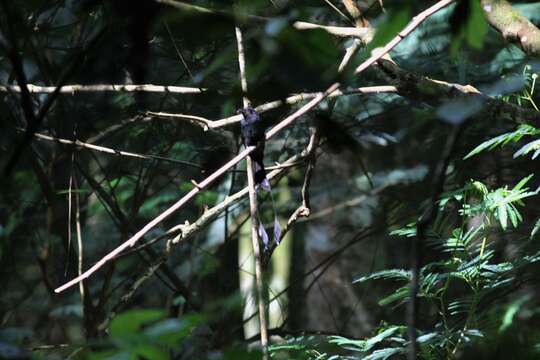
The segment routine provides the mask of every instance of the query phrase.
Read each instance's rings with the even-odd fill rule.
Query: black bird
[[[263,161],[264,157],[265,137],[265,133],[266,127],[257,111],[251,106],[246,107],[238,110],[237,113],[242,114],[243,117],[240,123],[242,140],[245,146],[257,146],[257,148],[249,155],[254,164],[254,177],[256,188],[261,187],[270,192],[270,185],[268,179],[267,179]]]
[[[243,142],[245,146],[256,146],[256,149],[250,153],[249,157],[253,160],[255,175],[254,173],[255,189],[261,187],[265,190],[270,192],[270,197],[272,200],[272,206],[274,214],[273,232],[275,244],[278,245],[281,239],[281,228],[279,223],[269,182],[266,176],[263,160],[264,159],[265,133],[266,127],[257,111],[252,106],[248,106],[238,110],[237,113],[242,114],[243,117],[240,123],[241,127],[241,134]],[[263,242],[264,246],[265,252],[269,251],[269,237],[265,229],[263,222],[259,220],[259,225],[258,232]]]

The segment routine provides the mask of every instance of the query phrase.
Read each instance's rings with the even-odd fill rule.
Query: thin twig
[[[338,68],[338,72],[342,72],[350,62],[353,57],[360,48],[361,42],[357,39],[355,39],[351,45],[346,50],[345,56],[344,57]]]
[[[87,149],[119,156],[123,156],[149,160],[157,160],[170,162],[187,166],[203,169],[203,167],[197,164],[191,162],[155,155],[149,155],[119,150],[114,149],[83,142],[79,140],[70,140],[56,137],[39,133],[35,133],[34,135],[37,139],[50,141],[62,144],[71,145]]]
[[[232,205],[239,202],[248,195],[248,186],[233,194],[228,196],[220,203],[211,208],[205,210],[201,216],[196,221],[191,224],[187,222],[173,227],[163,234],[139,246],[118,256],[127,256],[153,245],[157,242],[169,238],[169,246],[173,246],[188,240],[226,210]],[[120,302],[113,307],[116,310],[129,301],[130,297],[134,295],[137,289],[159,269],[159,265],[164,264],[168,251],[164,257],[153,263],[133,284],[130,289],[129,295],[123,296]],[[295,155],[285,161],[283,165],[297,163],[306,158],[306,153],[305,149],[302,153]],[[283,174],[286,170],[288,166],[284,166],[276,170],[272,171],[267,174],[268,179],[270,180]],[[106,328],[108,320],[100,324],[100,328]],[[233,232],[238,231],[240,226],[238,226]],[[245,222],[241,220],[241,225]]]
[[[311,212],[309,193],[309,188],[315,165],[316,159],[315,153],[320,139],[319,134],[316,128],[311,128],[311,135],[306,149],[302,152],[302,156],[304,156],[308,159],[308,163],[301,192],[302,199],[302,203],[290,216],[284,228],[281,232],[279,242],[281,242],[292,227],[299,219],[309,217]],[[268,255],[265,260],[269,261],[273,252],[277,246],[277,243],[273,242],[269,249]]]
[[[162,93],[195,94],[205,93],[206,89],[192,87],[172,86],[168,86],[148,84],[141,84],[137,85],[127,84],[93,84],[89,85],[76,84],[72,85],[61,85],[58,91],[59,94],[72,94],[86,92],[139,92]],[[27,84],[28,93],[39,94],[46,94],[55,92],[58,87],[52,86],[42,86],[30,84]],[[0,93],[5,92],[14,92],[19,93],[23,91],[19,85],[4,85],[0,87]]]
[[[351,19],[345,14],[335,5],[329,0],[324,0],[330,7],[345,19],[345,20],[350,21]]]
[[[309,219],[300,219],[301,222],[307,221],[311,221],[323,217],[325,217],[339,210],[358,206],[360,204],[369,197],[376,195],[392,185],[391,183],[386,183],[369,191],[369,193],[361,195],[326,208],[318,211],[310,215]]]
[[[268,360],[268,347],[269,343],[268,330],[268,325],[265,302],[265,288],[263,278],[263,273],[260,244],[258,234],[257,199],[254,176],[253,165],[251,157],[247,157],[246,161],[250,206],[251,228],[251,236],[252,244],[255,260],[255,277],[259,317],[260,337],[264,360]],[[245,57],[243,45],[242,33],[239,27],[235,27],[235,30],[238,52],[239,72],[243,94],[243,103],[244,107],[251,105],[247,96],[247,80],[245,68]]]
[[[411,33],[424,21],[433,14],[456,1],[454,0],[442,0],[415,16],[412,21],[389,42],[383,47],[373,52],[372,56],[357,67],[354,74],[358,74],[363,71],[389,52],[396,46],[407,36]]]
[[[358,6],[357,2],[353,0],[342,0],[342,3],[346,9],[352,19],[354,20],[354,24],[358,27],[369,27],[369,23],[365,17],[364,18],[363,13]]]
[[[251,228],[251,237],[255,261],[255,277],[260,326],[261,342],[263,353],[263,359],[268,359],[268,348],[269,342],[267,328],[268,330],[268,325],[266,313],[265,298],[265,287],[263,281],[262,259],[260,246],[258,236],[257,205],[253,168],[251,158],[246,157],[248,171],[247,171],[250,206]]]
[[[158,112],[146,111],[145,116],[167,117],[185,120],[195,125],[201,126],[205,130],[218,128],[238,123],[241,119],[241,115],[234,115],[217,120],[213,120],[199,116],[183,114],[162,112]],[[284,105],[292,105],[321,96],[325,92],[315,92],[313,93],[308,93],[296,94],[288,97],[284,100],[277,100],[260,105],[254,108],[259,113],[263,113],[280,107]],[[367,94],[396,93],[398,89],[394,86],[371,86],[369,87],[363,87],[345,90],[336,90],[327,96],[330,98],[354,95]],[[344,58],[343,67],[347,63]]]
[[[152,119],[149,117],[144,117],[140,115],[135,116],[121,121],[106,128],[102,130],[98,130],[96,135],[89,137],[84,142],[93,144],[98,142],[109,136],[117,131],[130,124],[137,122],[144,122]]]
[[[166,29],[170,39],[176,52],[184,67],[189,75],[191,79],[193,79],[193,75],[188,66],[179,48],[178,47],[174,38],[167,22],[168,21],[164,21],[163,24]]]
[[[15,71],[18,85],[13,88],[18,89],[21,93],[21,104],[27,123],[27,127],[23,138],[16,146],[13,154],[4,169],[4,174],[8,175],[15,165],[27,145],[31,142],[34,133],[38,130],[41,123],[55,102],[57,97],[60,93],[62,87],[78,66],[84,63],[84,57],[89,49],[99,42],[107,28],[102,28],[93,38],[86,47],[84,47],[76,55],[69,64],[65,64],[64,69],[61,73],[57,82],[57,86],[51,87],[50,95],[46,99],[35,115],[30,94],[30,87],[27,81],[22,64],[22,60],[18,54],[16,37],[11,28],[11,23],[9,23],[12,46],[8,53]],[[5,11],[9,14],[7,2],[1,1]],[[0,40],[0,48],[3,44]]]
[[[128,291],[120,298],[120,300],[108,314],[107,316],[98,327],[101,331],[102,330],[106,329],[111,320],[115,317],[120,308],[129,301],[137,290],[142,284],[144,281],[153,276],[153,275],[165,262],[167,258],[167,255],[170,251],[170,247],[168,246],[165,254],[155,261],[130,287]]]
[[[239,18],[243,21],[260,25],[273,20],[270,18],[246,14],[240,14],[222,10],[212,9],[200,6],[194,5],[179,1],[171,0],[155,0],[156,2],[176,8],[186,13],[194,13],[218,16],[225,20],[228,20],[232,24],[237,22]],[[333,35],[341,37],[355,37],[362,38],[367,35],[372,36],[372,30],[363,28],[352,27],[327,26],[300,21],[296,21],[291,25],[299,30],[321,29]]]
[[[255,146],[249,146],[221,167],[199,184],[201,188],[194,188],[161,214],[148,223],[134,235],[106,255],[84,273],[59,287],[54,291],[59,293],[87,278],[109,261],[113,259],[124,250],[135,245],[146,233],[186,204],[202,190],[210,185],[253,151],[255,150]],[[330,86],[326,91],[317,96],[280,122],[266,133],[266,140],[270,139],[283,129],[287,127],[300,117],[307,113],[340,87],[340,83],[336,82]],[[386,51],[390,51],[397,43],[392,46],[387,46],[359,66],[355,72],[357,75],[386,54]],[[453,2],[453,0],[444,0],[423,12],[422,22],[427,18],[426,13],[435,14],[434,7],[439,10]],[[411,23],[415,23],[415,27],[419,25],[416,16]],[[163,0],[159,2],[172,2]],[[397,36],[402,40],[402,35]],[[404,29],[409,29],[409,25]],[[404,33],[407,34],[413,30]]]
[[[71,229],[72,223],[72,203],[73,191],[72,193],[73,185],[73,181],[74,177],[73,168],[75,156],[75,152],[71,151],[70,172],[69,176],[68,195],[68,209],[67,232],[67,260],[65,265],[64,276],[66,276],[68,270],[70,257],[71,247],[71,241],[72,233]]]
[[[135,245],[146,233],[186,204],[201,191],[213,183],[235,165],[248,156],[255,148],[255,146],[248,146],[236,156],[230,160],[203,181],[199,183],[199,188],[194,188],[186,194],[174,204],[151,221],[135,234],[119,246],[105,256],[85,272],[54,290],[59,293],[74,285],[83,279],[87,278],[109,261],[113,259],[124,250]],[[332,92],[340,86],[338,82],[329,87],[328,91],[310,101],[295,112],[287,117],[266,133],[266,140],[270,139],[283,129],[293,123],[294,121],[308,112],[317,105]]]
[[[175,118],[185,120],[190,123],[195,125],[200,126],[206,131],[210,129],[215,127],[212,120],[202,117],[193,115],[174,113],[160,112],[146,111],[145,114],[147,116],[161,117],[165,118],[169,117],[170,118]]]
[[[76,226],[76,231],[78,250],[78,255],[77,274],[80,275],[82,274],[83,264],[83,248],[82,235],[80,215],[80,195],[78,191],[76,191],[75,196],[75,208],[76,214],[75,218]],[[79,290],[81,298],[83,304],[85,299],[84,282],[82,280],[79,284]],[[75,178],[75,189],[78,190],[77,182]]]
[[[305,22],[301,21],[297,21],[293,23],[293,27],[299,30],[304,30],[319,29],[324,30],[333,35],[341,37],[354,37],[362,40],[363,41],[367,41],[367,39],[371,39],[373,36],[373,31],[371,28],[361,27],[350,27],[330,26],[326,26]]]

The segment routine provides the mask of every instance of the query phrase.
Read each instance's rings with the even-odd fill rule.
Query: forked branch
[[[199,186],[194,188],[161,214],[148,223],[139,231],[119,246],[110,252],[85,272],[54,290],[59,293],[87,278],[108,262],[112,260],[126,249],[135,245],[146,233],[186,204],[192,199],[202,190],[209,186],[253,151],[255,150],[255,146],[249,146],[200,183]],[[357,67],[354,73],[359,74],[394,48],[402,39],[413,31],[420,23],[439,10],[451,4],[454,0],[442,0],[418,15],[389,43],[375,54]],[[266,133],[266,140],[272,138],[279,132],[290,125],[297,119],[307,113],[340,87],[340,83],[335,82],[327,90],[321,93],[279,123]]]

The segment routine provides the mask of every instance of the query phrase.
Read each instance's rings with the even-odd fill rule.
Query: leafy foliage
[[[114,349],[94,352],[88,357],[92,359],[131,358],[142,357],[152,359],[169,359],[171,351],[178,349],[195,327],[202,322],[203,318],[197,315],[185,317],[182,319],[166,319],[162,310],[156,310],[147,309],[143,310],[131,310],[123,313],[114,318],[110,325],[110,335],[109,340]]]
[[[437,260],[425,264],[421,269],[418,296],[438,312],[426,330],[418,332],[418,343],[420,347],[420,359],[454,358],[456,354],[468,354],[479,339],[493,338],[506,333],[515,326],[516,316],[530,299],[527,294],[504,304],[505,294],[513,291],[518,285],[522,273],[540,261],[540,250],[528,256],[524,246],[519,247],[521,255],[512,262],[496,259],[495,240],[497,226],[504,232],[511,226],[516,229],[525,221],[519,209],[525,207],[524,200],[536,197],[540,189],[531,190],[526,186],[534,179],[532,174],[525,177],[512,187],[504,186],[490,190],[487,184],[477,180],[470,180],[464,186],[442,194],[439,200],[439,220],[434,222],[429,232],[431,249],[438,252]],[[360,354],[361,359],[386,359],[407,353],[406,326],[383,324],[374,336],[359,340],[342,337],[328,337],[326,341],[336,344],[355,358]],[[369,273],[354,280],[353,284],[363,284],[369,281],[391,280],[400,285],[378,301],[379,306],[402,306],[409,301],[411,272],[405,269],[387,269]],[[533,126],[522,124],[514,131],[497,136],[482,143],[465,156],[465,160],[486,151],[492,151],[501,146],[521,140],[525,136],[538,135],[539,131]],[[391,235],[407,238],[416,237],[416,223],[412,222],[402,228],[391,231]],[[450,216],[450,211],[458,214],[459,226],[450,230],[442,219]],[[538,356],[538,343],[540,337],[535,337],[535,342],[523,351],[524,357]],[[514,158],[529,152],[537,141],[524,146],[514,154]],[[348,355],[325,356],[324,359],[349,359]],[[536,234],[539,226],[537,221],[531,235]],[[494,314],[493,308],[503,308],[502,312]]]
[[[484,151],[488,150],[492,150],[497,147],[505,145],[511,142],[517,142],[521,140],[524,136],[531,135],[538,135],[540,131],[534,127],[526,124],[524,124],[519,126],[517,130],[507,133],[499,135],[489,140],[482,143],[475,148],[465,156],[465,160]]]
[[[55,287],[82,272],[166,210],[241,151],[236,112],[246,96],[270,128],[338,80],[342,88],[266,142],[265,163],[282,172],[272,180],[273,194],[259,196],[260,219],[278,217],[278,222],[287,224],[287,235],[273,253],[265,253],[265,293],[272,335],[269,350],[272,359],[399,359],[405,357],[409,345],[405,307],[410,300],[410,246],[419,234],[425,238],[419,284],[418,359],[538,358],[540,346],[538,288],[540,212],[538,166],[540,147],[538,118],[537,63],[487,25],[480,0],[460,0],[432,15],[388,53],[399,72],[376,63],[357,76],[350,70],[396,36],[419,11],[435,4],[430,1],[207,1],[33,1],[3,2],[0,18],[0,110],[3,127],[0,136],[1,169],[16,154],[16,167],[0,179],[0,313],[0,358],[159,359],[261,359],[255,303],[248,201],[236,194],[246,187],[245,164],[240,163],[147,233],[139,243],[126,249],[72,292],[54,293]],[[100,84],[177,86],[191,88],[193,93],[129,91],[121,85],[112,91],[88,90]],[[240,83],[235,27],[242,29],[248,91],[244,93]],[[538,24],[540,3],[512,4]],[[38,86],[53,88],[63,81],[86,90],[51,94]],[[437,211],[425,230],[417,222],[430,208]],[[35,86],[27,97],[15,86],[26,82]],[[442,179],[432,178],[446,161],[449,165]],[[338,72],[346,54],[351,56],[348,71]],[[431,199],[439,179],[443,187],[435,204]],[[303,158],[312,133],[314,153]],[[54,140],[31,138],[33,130]],[[449,148],[449,133],[460,134]],[[32,113],[41,117],[32,130]],[[282,163],[293,156],[296,160],[289,166]]]

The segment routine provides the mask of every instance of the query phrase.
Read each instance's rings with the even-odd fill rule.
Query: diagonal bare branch
[[[401,31],[389,42],[383,47],[374,51],[371,57],[358,66],[355,71],[355,74],[358,74],[373,64],[378,60],[388,53],[406,37],[411,33],[424,21],[429,17],[440,10],[452,4],[455,0],[442,0],[415,16],[402,31]]]
[[[170,162],[182,165],[194,167],[202,169],[203,167],[197,164],[191,162],[155,155],[143,154],[119,150],[114,149],[102,146],[95,145],[90,143],[83,142],[79,140],[70,140],[39,133],[35,133],[34,135],[37,139],[49,141],[67,145],[73,145],[78,147],[87,149],[119,156],[131,157],[136,158],[150,160],[157,160]]]
[[[252,244],[255,260],[255,277],[259,318],[259,324],[261,344],[264,360],[268,360],[268,347],[269,343],[268,328],[268,322],[265,301],[265,287],[263,277],[263,272],[260,246],[258,232],[258,225],[257,196],[255,188],[255,179],[252,158],[247,156],[246,160],[249,196],[250,203],[251,235]],[[235,27],[235,31],[238,53],[239,72],[243,97],[243,106],[248,107],[251,103],[247,97],[248,90],[245,63],[245,55],[244,51],[242,33],[240,27]]]
[[[118,310],[121,306],[128,302],[131,297],[135,294],[136,290],[158,270],[161,264],[164,264],[170,252],[171,247],[185,242],[223,213],[232,205],[240,202],[249,194],[248,186],[239,191],[226,197],[221,203],[217,204],[211,208],[206,209],[200,217],[195,222],[182,224],[173,227],[163,234],[119,256],[125,256],[143,249],[165,239],[169,238],[168,244],[163,256],[157,260],[141,275],[135,280],[130,289],[121,299],[119,303],[114,307],[114,311]],[[271,180],[284,174],[288,168],[292,165],[304,162],[311,153],[311,149],[315,149],[309,145],[314,143],[312,137],[306,149],[299,154],[293,156],[283,162],[281,166],[267,174],[268,179]],[[113,318],[115,313],[113,313],[104,321],[100,328],[106,328],[108,321]]]
[[[61,292],[87,278],[126,249],[135,245],[146,233],[186,204],[192,199],[202,190],[209,186],[229,170],[253,151],[255,150],[255,146],[249,146],[203,181],[166,210],[147,224],[140,230],[130,238],[106,255],[95,264],[82,274],[55,289],[56,294]],[[417,16],[407,25],[403,31],[386,46],[364,62],[354,71],[357,75],[381,58],[401,41],[403,37],[411,33],[419,24],[437,11],[452,3],[454,0],[442,0],[426,10]],[[340,83],[336,82],[330,86],[327,90],[320,94],[276,125],[266,135],[266,140],[272,138],[279,132],[290,125],[297,119],[307,113],[340,87]],[[165,2],[165,0],[160,0],[160,2]]]
[[[70,85],[63,85],[58,88],[54,86],[42,86],[30,84],[27,84],[28,93],[39,94],[49,94],[56,91],[60,94],[71,94],[87,92],[138,92],[161,93],[194,94],[199,94],[204,93],[208,89],[192,87],[169,86],[146,84],[133,85],[131,84],[100,84],[84,85],[80,84]],[[19,93],[23,91],[20,85],[4,85],[0,87],[0,93],[7,92],[14,92]]]
[[[481,4],[488,21],[506,40],[518,46],[527,54],[531,56],[540,57],[540,29],[515,9],[512,6],[507,0],[481,0]]]
[[[80,281],[87,278],[109,261],[113,259],[123,251],[128,248],[134,246],[146,233],[186,204],[192,199],[201,191],[209,186],[234,166],[250,154],[256,148],[253,146],[249,146],[200,183],[165,211],[148,223],[140,230],[130,238],[105,256],[81,275],[66,283],[55,290],[55,292],[59,293],[76,284]],[[294,121],[308,112],[318,104],[331,92],[335,90],[339,87],[339,83],[335,83],[325,92],[321,95],[315,98],[286,118],[268,132],[266,136],[267,141],[283,129],[293,123]]]
[[[242,115],[234,115],[217,120],[213,120],[199,116],[173,113],[147,111],[144,115],[168,118],[175,118],[183,120],[202,127],[205,131],[231,125],[239,122]],[[283,100],[278,100],[259,105],[254,109],[259,113],[263,113],[280,107],[284,105],[291,105],[312,99],[323,94],[325,92],[314,92],[312,93],[304,93],[292,95]],[[396,93],[398,89],[394,86],[370,86],[344,90],[337,89],[328,95],[328,98],[353,95],[389,93]]]

